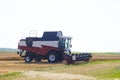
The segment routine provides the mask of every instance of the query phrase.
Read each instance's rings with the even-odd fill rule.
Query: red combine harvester
[[[70,48],[72,47],[71,42],[72,37],[67,37],[63,36],[61,31],[47,31],[49,32],[44,32],[42,37],[26,37],[26,39],[21,39],[18,44],[18,51],[17,53],[22,57],[24,57],[25,61],[25,62],[29,63],[30,62],[34,59],[36,60],[34,61],[41,61],[41,59],[47,59],[49,63],[63,62],[61,61],[65,60],[69,63],[72,64],[70,63],[75,63],[77,61],[84,61],[88,62],[92,56],[90,53],[86,53],[74,54],[71,53],[71,49]]]

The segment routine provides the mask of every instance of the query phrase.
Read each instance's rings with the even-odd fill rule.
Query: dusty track
[[[23,60],[18,54],[17,56],[17,53],[4,52],[2,54],[0,51],[0,61],[10,61]]]
[[[20,77],[13,80],[97,80],[93,77],[88,76],[80,75],[65,73],[58,73],[43,71],[32,71],[40,68],[40,69],[44,68],[42,69],[53,67],[60,66],[58,67],[62,66],[61,67],[65,65],[63,64],[50,64],[46,62],[42,62],[41,64],[41,62],[37,63],[34,63],[34,62],[30,64],[27,64],[22,61],[0,61],[0,74],[11,72],[22,72],[24,76],[22,77]]]
[[[25,61],[0,61],[0,73],[4,73],[8,72],[17,71],[29,70],[33,70],[37,68],[42,68],[40,69],[44,68],[57,66],[61,66],[64,64],[53,64],[55,65],[44,62],[42,64],[41,62],[35,63],[34,62],[29,64],[25,63],[23,62]]]
[[[93,77],[91,77],[82,75],[78,75],[65,73],[57,73],[45,72],[31,71],[27,71],[29,72],[24,72],[25,76],[33,78],[38,78],[38,79],[42,77],[43,78],[45,78],[49,80],[97,80]]]

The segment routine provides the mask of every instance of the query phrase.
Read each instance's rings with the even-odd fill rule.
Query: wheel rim
[[[26,61],[29,62],[30,61],[30,57],[26,57]]]
[[[54,56],[53,54],[49,56],[49,60],[51,61],[55,61],[55,54]]]

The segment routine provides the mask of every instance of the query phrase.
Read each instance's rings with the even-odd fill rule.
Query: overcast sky
[[[99,51],[104,52],[104,51],[109,52],[113,51],[115,52],[119,51],[120,53],[120,0],[0,0],[0,28],[1,26],[0,33],[0,47],[15,48],[17,48],[18,41],[22,38],[29,36],[29,32],[32,30],[37,30],[38,36],[41,37],[43,32],[46,31],[58,31],[56,30],[62,31],[65,36],[69,36],[73,37],[72,42],[72,51],[89,52]]]

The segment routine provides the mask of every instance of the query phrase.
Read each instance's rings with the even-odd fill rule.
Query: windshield
[[[67,38],[61,38],[59,41],[59,47],[62,48],[66,49],[70,49],[71,45],[71,39]]]

